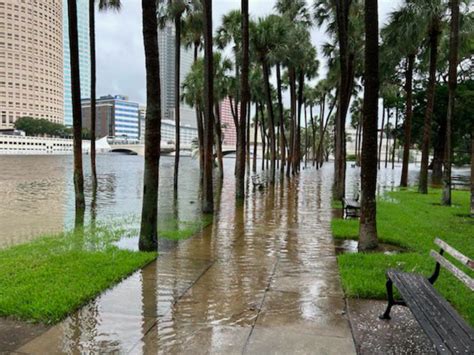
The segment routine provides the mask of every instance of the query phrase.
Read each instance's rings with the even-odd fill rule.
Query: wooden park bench
[[[470,290],[474,292],[474,280],[441,255],[446,252],[470,269],[474,269],[474,261],[459,252],[440,239],[436,239],[435,244],[442,248],[439,253],[432,250],[430,254],[436,261],[435,271],[431,277],[426,278],[422,275],[413,273],[407,273],[391,269],[387,271],[387,289],[388,305],[384,314],[379,317],[383,319],[390,319],[390,312],[393,305],[400,305],[409,307],[415,318],[433,344],[438,354],[474,354],[474,330],[461,318],[450,304],[434,289],[433,284],[438,279],[441,265],[466,285]],[[403,300],[395,300],[393,294],[393,284],[397,288]]]
[[[354,217],[356,218],[359,217],[360,207],[359,198],[359,194],[357,194],[353,199],[345,198],[342,199],[343,209],[343,218],[347,218]]]

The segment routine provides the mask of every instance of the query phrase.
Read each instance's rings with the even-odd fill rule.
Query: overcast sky
[[[96,23],[97,39],[97,61],[98,95],[115,94],[123,94],[129,96],[131,100],[145,103],[146,92],[145,87],[145,70],[141,20],[141,0],[124,0],[122,9],[120,13],[112,12],[98,14]],[[213,7],[214,27],[219,26],[222,16],[230,10],[240,8],[240,0],[213,0]],[[275,0],[250,0],[249,4],[251,16],[256,17],[272,13]],[[388,14],[395,9],[402,0],[379,0],[379,13],[381,26],[386,19]],[[311,31],[313,43],[318,47],[327,39],[323,30],[315,28]],[[312,4],[312,0],[308,2]],[[324,72],[323,68],[320,72]]]

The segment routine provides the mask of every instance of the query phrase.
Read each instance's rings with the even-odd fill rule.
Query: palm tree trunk
[[[95,0],[89,0],[89,29],[90,51],[90,74],[91,86],[90,90],[91,100],[91,125],[90,129],[91,137],[91,146],[90,150],[92,183],[93,189],[97,189],[97,180],[96,157],[96,57],[95,34]]]
[[[359,168],[361,165],[361,160],[362,146],[363,122],[364,114],[360,115],[359,129],[358,138],[359,143],[358,148],[356,163],[356,164]]]
[[[82,157],[82,121],[81,98],[80,72],[79,55],[78,29],[77,18],[77,6],[75,0],[68,0],[69,41],[70,49],[71,81],[73,116],[73,131],[74,171],[75,203],[76,218],[75,225],[76,229],[81,229],[84,222],[85,203],[84,190],[83,164]]]
[[[239,151],[237,155],[238,160],[236,164],[236,199],[243,199],[245,196],[245,179],[246,157],[246,137],[247,131],[246,127],[247,115],[249,115],[248,108],[247,106],[250,98],[249,83],[249,17],[248,0],[242,0],[241,4],[242,20],[241,18],[242,40],[242,56],[240,82],[241,95],[240,106],[241,111],[239,124],[238,128],[239,132],[238,137],[239,141],[238,148]]]
[[[403,187],[408,187],[408,169],[410,157],[411,135],[411,130],[413,111],[413,74],[415,58],[415,55],[409,55],[407,58],[407,68],[405,76],[406,78],[405,86],[406,98],[406,110],[404,126],[404,146],[402,166],[402,170],[400,186]]]
[[[340,76],[340,89],[339,102],[336,116],[335,153],[335,169],[334,192],[334,199],[341,200],[345,195],[345,172],[346,168],[345,159],[345,122],[350,99],[350,89],[351,85],[350,80],[351,72],[348,45],[349,9],[350,5],[350,1],[342,0],[336,0],[336,15],[339,46]]]
[[[289,77],[290,93],[290,109],[291,113],[290,124],[290,136],[289,149],[287,169],[286,173],[288,178],[290,175],[291,169],[293,166],[294,157],[295,153],[295,143],[296,109],[296,85],[295,70],[291,66],[288,70]]]
[[[457,80],[458,51],[459,45],[459,0],[450,0],[451,15],[450,36],[449,69],[448,87],[449,91],[448,96],[448,108],[446,122],[446,132],[444,164],[443,186],[442,205],[451,206],[451,183],[452,147],[451,143],[452,139],[452,123],[454,115]],[[472,164],[471,162],[471,170],[473,170]],[[471,200],[471,208],[473,207]]]
[[[471,197],[470,210],[470,214],[474,219],[474,124],[472,124],[471,135],[471,175],[470,179],[471,187]]]
[[[205,213],[213,213],[214,209],[213,192],[213,111],[214,98],[213,72],[213,43],[212,12],[212,0],[203,0],[204,38],[204,59],[205,63],[204,70],[204,154],[204,175],[202,201],[202,211]]]
[[[427,89],[427,103],[425,115],[423,134],[422,154],[420,174],[418,191],[423,194],[428,194],[428,175],[429,155],[430,145],[431,127],[434,105],[434,98],[436,82],[436,72],[438,53],[438,43],[439,33],[435,25],[430,32],[430,58],[429,79]]]
[[[322,141],[323,137],[324,121],[325,114],[326,100],[326,95],[323,95],[320,105],[320,115],[319,136],[319,140],[315,158],[313,158],[317,161],[316,166],[318,170],[321,164],[319,157],[320,155],[320,145]]]
[[[215,127],[215,131],[216,151],[217,161],[219,173],[219,178],[222,180],[224,176],[223,158],[222,145],[222,134],[221,125],[220,108],[218,103],[216,103],[215,106],[215,121],[214,119]]]
[[[381,153],[382,155],[383,134],[385,121],[385,100],[383,100],[382,115],[382,124],[380,132],[380,136],[378,150],[378,167],[379,171],[381,167],[381,162],[382,158]]]
[[[317,128],[315,123],[313,111],[313,105],[311,105],[310,108],[310,118],[312,130],[312,134],[311,151],[312,166],[314,167],[315,165],[316,142],[316,132]]]
[[[399,112],[398,103],[396,107],[395,118],[395,127],[393,135],[393,139],[392,156],[392,170],[394,169],[396,148],[397,140],[397,133],[399,117]]]
[[[253,162],[252,169],[253,173],[256,173],[257,167],[257,153],[258,145],[257,147],[258,133],[258,124],[258,102],[256,102],[255,105],[255,113],[254,132],[253,152]]]
[[[338,99],[339,91],[337,91],[333,102],[329,110],[321,135],[320,139],[317,153],[320,166],[321,167],[322,167],[324,158],[323,159],[323,154],[324,146],[323,148],[325,134],[326,134],[327,129],[331,115]]]
[[[175,112],[175,151],[174,174],[174,179],[173,183],[174,193],[176,195],[178,191],[179,168],[180,156],[180,88],[180,74],[181,52],[181,14],[177,14],[174,19],[175,25],[175,71],[174,75],[175,87],[174,86],[175,94],[174,110]]]
[[[249,95],[247,112],[246,133],[246,170],[247,176],[250,172],[250,146],[251,140],[250,136],[251,134],[250,130],[251,126],[251,102],[250,93]]]
[[[265,124],[265,120],[263,108],[263,104],[261,103],[260,103],[261,123],[261,127],[262,147],[262,159],[261,170],[263,171],[265,170],[266,150],[266,132],[265,134],[266,129]]]
[[[307,115],[307,111],[306,102],[304,105],[304,112],[305,130],[305,158],[304,156],[305,169],[307,168],[307,164],[308,148],[308,126]]]
[[[385,151],[385,163],[384,167],[387,168],[388,164],[388,158],[389,152],[388,154],[389,142],[389,130],[390,114],[390,110],[391,109],[387,108],[387,122],[385,126],[385,138],[386,142]]]
[[[358,250],[363,251],[374,249],[378,247],[376,216],[376,198],[377,172],[377,143],[378,109],[379,79],[378,19],[378,7],[377,0],[365,0],[365,30],[366,34],[365,55],[365,76],[363,134],[362,151],[361,186],[361,211]]]
[[[198,135],[199,160],[200,164],[200,184],[202,184],[203,180],[204,158],[204,140],[202,112],[202,110],[199,106],[199,104],[196,104],[195,111],[196,111],[196,115]],[[193,61],[195,64],[198,59],[199,43],[194,43],[194,56]]]
[[[298,76],[298,110],[297,123],[295,128],[296,132],[295,149],[295,155],[293,171],[296,175],[300,170],[301,158],[301,129],[302,113],[304,86],[304,73],[305,72],[301,71]]]
[[[276,66],[277,82],[277,88],[278,104],[280,119],[280,142],[281,160],[280,171],[281,175],[284,175],[285,167],[286,155],[285,130],[284,113],[282,97],[281,73],[281,66],[279,62]]]
[[[275,175],[276,150],[275,141],[275,134],[274,115],[272,101],[270,83],[270,76],[268,64],[265,58],[262,62],[262,69],[264,74],[264,78],[265,92],[267,104],[267,108],[269,120],[270,147],[271,154],[270,171],[270,183],[272,184],[274,183]]]
[[[156,14],[157,6],[155,1],[142,0],[142,12],[143,36],[145,52],[146,70],[147,100],[147,112],[146,117],[144,182],[141,223],[139,245],[139,249],[143,251],[157,251],[158,242],[157,219],[158,217],[158,196],[159,168],[161,133],[161,97],[159,53],[157,35],[157,29],[158,27]]]

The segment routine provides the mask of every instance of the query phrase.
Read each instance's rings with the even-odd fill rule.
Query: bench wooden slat
[[[443,354],[460,353],[466,354],[474,352],[474,332],[458,314],[450,304],[440,296],[426,278],[418,274],[405,273],[394,270],[389,270],[387,274],[399,291],[404,300],[423,329],[435,346],[438,352]]]
[[[474,269],[474,261],[461,253],[452,247],[442,240],[438,238],[435,239],[435,244],[442,248],[444,250],[464,265],[472,269]]]
[[[467,286],[472,291],[474,291],[474,280],[462,271],[449,261],[439,254],[439,253],[432,250],[430,254],[437,262],[449,271],[457,278]]]

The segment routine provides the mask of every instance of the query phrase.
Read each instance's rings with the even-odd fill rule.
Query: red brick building
[[[227,98],[220,104],[220,111],[222,128],[223,140],[223,145],[236,146],[237,140],[237,135],[233,117],[232,114],[230,102],[229,98]]]

